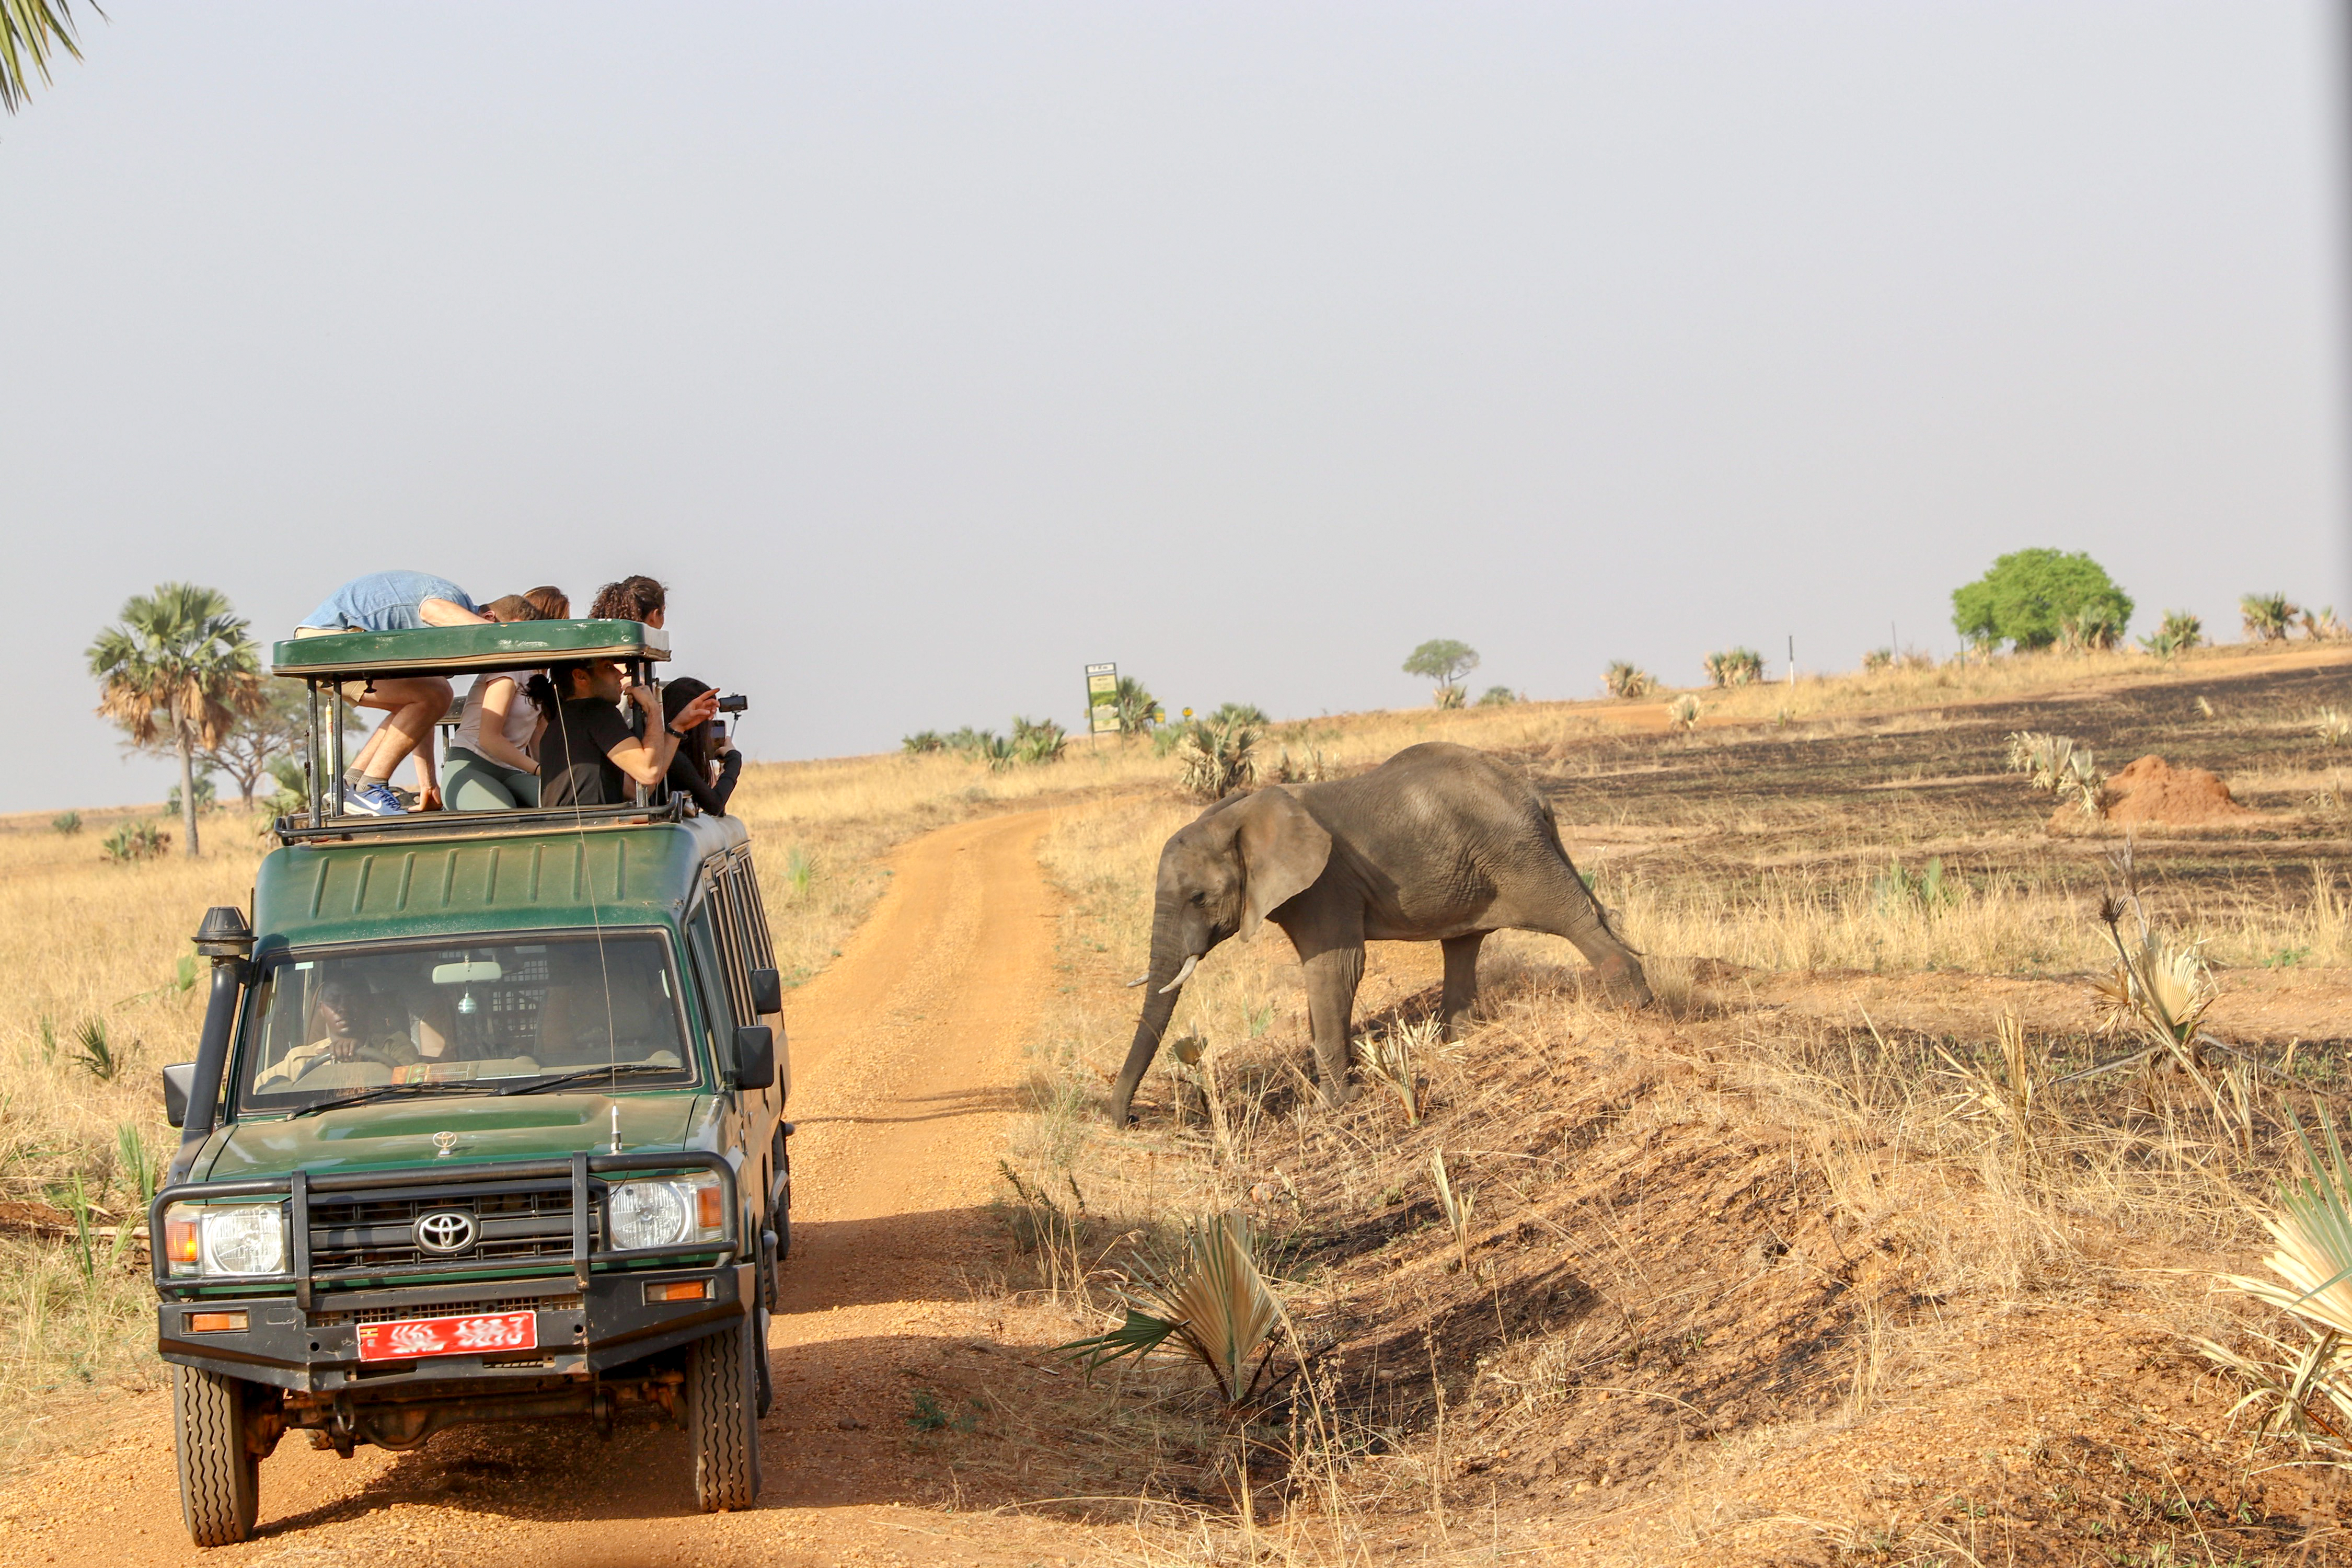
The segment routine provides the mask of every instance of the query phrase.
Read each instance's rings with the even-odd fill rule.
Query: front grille
[[[572,1247],[571,1188],[568,1184],[448,1196],[314,1198],[310,1205],[310,1259],[314,1274],[328,1274],[445,1263],[458,1265],[502,1260],[569,1259]],[[452,1253],[428,1252],[418,1244],[415,1223],[425,1215],[453,1211],[471,1217],[477,1232],[472,1246]],[[592,1193],[589,1234],[593,1247],[599,1232],[595,1195]]]
[[[313,1312],[307,1321],[315,1327],[368,1324],[426,1318],[486,1315],[530,1310],[543,1312],[578,1311],[583,1308],[583,1298],[576,1293],[554,1296],[508,1298],[391,1308],[375,1308],[352,1312]]]

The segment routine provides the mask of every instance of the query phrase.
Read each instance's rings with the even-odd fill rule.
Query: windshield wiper
[[[289,1113],[289,1119],[378,1100],[450,1092],[486,1092],[483,1088],[470,1082],[445,1082],[436,1084],[426,1083],[384,1085],[306,1105]]]
[[[532,1093],[579,1083],[600,1078],[644,1074],[677,1075],[687,1071],[683,1065],[667,1066],[653,1063],[631,1063],[578,1069],[500,1089],[495,1091],[499,1096]]]

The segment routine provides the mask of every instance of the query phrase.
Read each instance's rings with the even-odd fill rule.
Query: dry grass
[[[2192,1350],[2200,1335],[2250,1342],[2208,1271],[2246,1268],[2261,1241],[2249,1207],[2286,1163],[2285,1110],[2346,1093],[2351,884],[2341,816],[2307,800],[2310,687],[2342,692],[2345,668],[2187,661],[2137,687],[2034,684],[2149,665],[2116,658],[1998,662],[1965,692],[1979,707],[1651,737],[1518,710],[1513,751],[1553,795],[1570,844],[1650,962],[1659,1007],[1631,1016],[1586,998],[1583,969],[1564,943],[1511,932],[1488,943],[1478,1019],[1460,1043],[1421,1052],[1425,1118],[1375,1092],[1336,1117],[1317,1110],[1297,1069],[1307,1037],[1298,968],[1277,931],[1205,960],[1170,1028],[1203,1043],[1198,1068],[1146,1079],[1139,1131],[1114,1138],[1099,1122],[1102,1086],[1127,1047],[1158,844],[1194,809],[1163,795],[1082,801],[1057,812],[1043,856],[1073,899],[1061,935],[1070,984],[1039,1047],[1039,1109],[1019,1163],[1026,1185],[1083,1188],[1089,1231],[1054,1274],[1075,1331],[1097,1328],[1118,1238],[1209,1208],[1248,1212],[1269,1237],[1310,1368],[1290,1404],[1220,1432],[1211,1400],[1164,1371],[1150,1397],[1198,1428],[1185,1445],[1113,1430],[1072,1464],[1149,1468],[1158,1503],[1142,1513],[1145,1561],[1318,1563],[1572,1554],[1586,1562],[2250,1562],[2330,1547],[2341,1483],[2278,1466],[2224,1417],[2236,1395]],[[2168,833],[2137,846],[2158,923],[2217,962],[2224,995],[2210,1021],[2260,1065],[2215,1068],[2219,1101],[2176,1075],[2069,1076],[2126,1049],[2096,1037],[2087,980],[2113,960],[2094,910],[2117,837],[2052,834],[2046,804],[1999,771],[2000,736],[2042,708],[2116,756],[2144,749],[2223,772],[2264,817],[2237,834]],[[1440,968],[1433,948],[1374,944],[1357,1026],[1385,1034],[1434,1012]],[[1930,672],[1882,678],[1881,700],[1916,696]],[[1234,1444],[1261,1454],[1248,1494],[1232,1479]]]

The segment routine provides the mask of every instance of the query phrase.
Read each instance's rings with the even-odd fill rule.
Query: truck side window
[[[749,971],[759,963],[751,955],[740,901],[740,891],[730,866],[721,869],[712,878],[709,900],[723,956],[726,984],[737,1023],[746,1024],[758,1022],[752,1007]]]
[[[740,879],[740,893],[755,967],[775,967],[774,953],[755,871],[748,852],[732,869]]]
[[[694,909],[688,920],[687,930],[712,1055],[724,1067],[734,1060],[731,1031],[735,1022],[724,976],[724,967],[713,931],[711,901],[706,899]]]

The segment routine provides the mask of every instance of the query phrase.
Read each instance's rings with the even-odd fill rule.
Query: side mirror
[[[763,1024],[738,1026],[734,1037],[735,1047],[734,1085],[740,1089],[763,1089],[772,1087],[776,1079],[776,1061],[772,1029]]]
[[[184,1128],[194,1089],[196,1063],[170,1064],[161,1068],[165,1116],[168,1124],[174,1128]]]
[[[751,999],[756,1016],[768,1016],[782,1011],[782,990],[780,972],[773,968],[753,968],[750,972]]]

